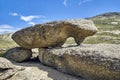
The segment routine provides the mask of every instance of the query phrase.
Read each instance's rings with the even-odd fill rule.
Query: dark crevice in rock
[[[4,79],[2,80],[6,80],[12,78],[14,75],[15,74],[11,75],[7,77]]]
[[[12,68],[0,68],[0,72],[4,72],[10,69],[14,69]]]

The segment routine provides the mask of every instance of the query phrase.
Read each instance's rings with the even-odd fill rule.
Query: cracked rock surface
[[[16,32],[12,35],[12,39],[19,45],[24,48],[30,49],[35,48],[52,47],[58,47],[63,45],[67,38],[72,37],[74,37],[76,43],[79,45],[83,42],[85,38],[89,36],[93,36],[97,31],[97,29],[93,22],[91,20],[81,19],[72,19],[70,20],[66,20],[56,21],[40,24],[39,24],[25,28],[20,30]]]
[[[0,80],[6,80],[10,78],[19,71],[25,70],[24,69],[24,68],[13,65],[10,61],[4,58],[0,57]]]
[[[33,54],[33,57],[28,61],[20,63],[12,62],[2,57],[0,57],[0,80],[120,80],[120,52],[120,45],[118,44],[83,44],[80,46],[72,46],[72,47],[65,45],[61,48],[57,48],[47,49],[49,48],[43,49],[39,49],[39,53],[36,48],[36,50],[32,50]],[[36,57],[39,56],[39,59]],[[41,63],[39,61],[40,59]]]
[[[52,67],[55,68],[60,71],[77,76],[90,80],[119,80],[120,78],[120,45],[106,44],[93,44],[95,45],[85,44],[87,45],[83,44],[85,45],[70,47],[58,48],[48,49],[40,48],[39,51],[39,57],[40,61],[44,64]]]
[[[33,60],[25,62],[20,63],[12,62],[12,63],[8,60],[4,58],[0,57],[0,80],[85,80],[85,79],[78,77],[73,76],[71,75],[65,74],[53,69],[53,68],[48,67],[41,64],[38,60],[36,61]]]

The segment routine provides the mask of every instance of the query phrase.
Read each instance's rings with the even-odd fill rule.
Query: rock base
[[[37,61],[39,62],[27,61],[29,62],[16,63],[14,62],[12,63],[8,60],[4,58],[0,57],[0,80],[86,80],[78,77],[77,77],[65,74],[51,68],[43,65],[39,63],[41,62]]]
[[[56,69],[66,73],[81,77],[90,80],[120,80],[120,57],[119,50],[120,48],[115,48],[117,46],[112,45],[112,46],[107,45],[107,48],[106,45],[82,45],[84,46],[70,47],[65,48],[47,49],[39,49],[39,59],[41,62],[42,63],[46,65],[51,66]],[[110,47],[114,47],[115,49],[111,51],[109,50],[113,48]],[[119,52],[117,53],[113,53],[115,50]]]

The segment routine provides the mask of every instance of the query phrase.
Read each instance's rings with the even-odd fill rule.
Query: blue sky
[[[42,23],[55,20],[59,20],[75,18],[85,18],[94,16],[102,13],[111,12],[120,12],[120,0],[0,0],[0,33],[9,32],[13,32],[22,28],[30,26],[35,24]]]

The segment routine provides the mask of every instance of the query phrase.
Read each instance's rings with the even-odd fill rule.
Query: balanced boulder
[[[95,26],[92,21],[83,19],[73,19],[71,20],[55,21],[42,24],[40,24],[33,26],[25,28],[16,32],[12,35],[12,39],[19,45],[24,48],[30,49],[35,48],[52,47],[58,47],[62,46],[68,37],[74,37],[76,42],[79,46],[87,36],[91,36],[95,34],[97,32],[97,28]]]
[[[30,59],[30,58],[32,55],[32,51],[29,49],[25,49],[21,47],[17,47],[9,49],[5,54],[4,54],[7,59],[8,57],[8,59],[13,61],[20,62]]]

